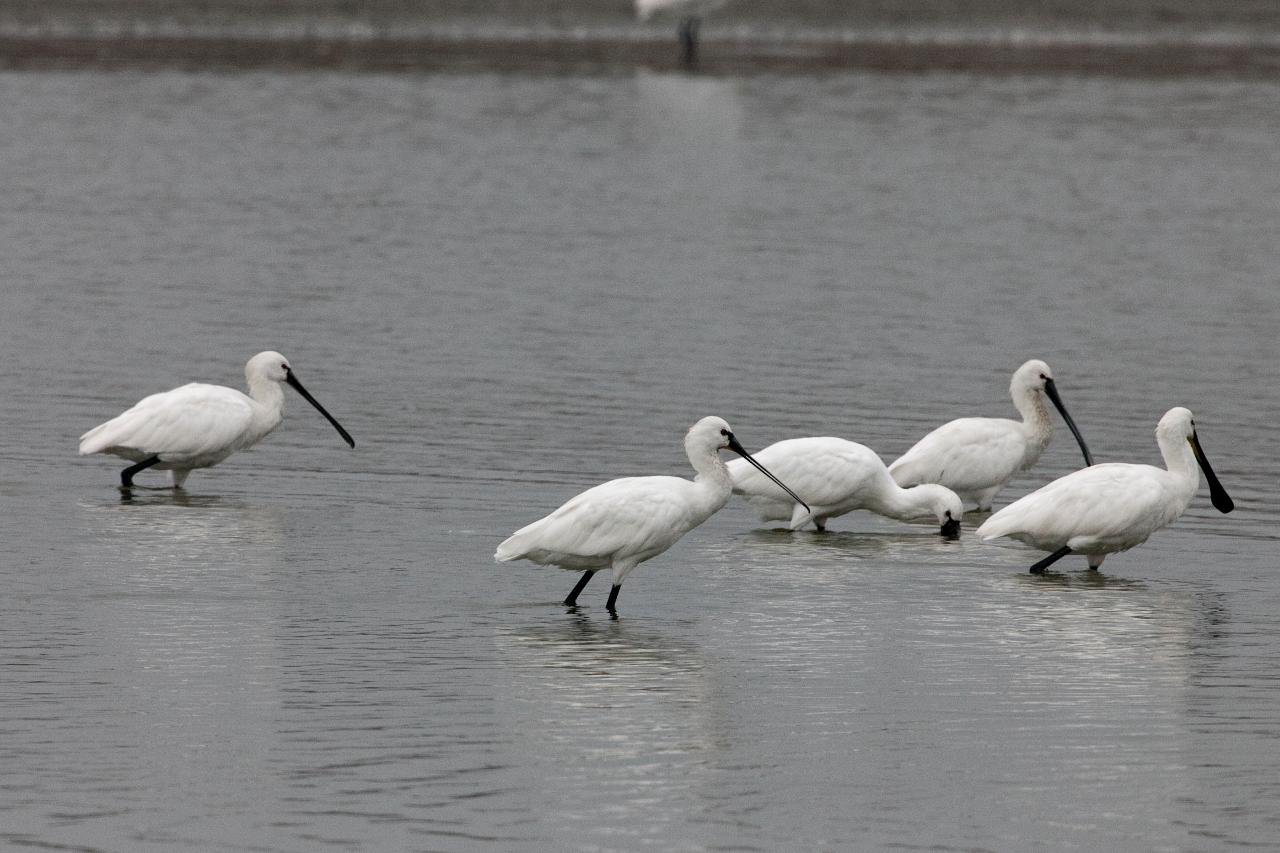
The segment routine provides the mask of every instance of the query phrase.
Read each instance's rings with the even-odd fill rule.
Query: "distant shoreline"
[[[678,53],[673,39],[605,32],[511,34],[499,32],[459,35],[364,36],[322,33],[293,35],[148,33],[128,32],[85,34],[0,32],[0,68],[11,70],[120,69],[327,69],[375,72],[490,71],[498,72],[597,73],[633,69],[676,70]],[[824,73],[841,70],[899,72],[956,71],[983,73],[1071,73],[1159,76],[1214,74],[1247,77],[1280,77],[1280,39],[1177,36],[1093,37],[1038,33],[1002,36],[877,34],[861,35],[842,33],[825,37],[707,37],[702,44],[699,71],[710,74],[769,73]]]

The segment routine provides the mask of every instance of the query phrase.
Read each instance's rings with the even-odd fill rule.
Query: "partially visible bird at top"
[[[698,38],[702,15],[723,6],[727,0],[634,0],[638,18],[642,21],[646,21],[655,16],[666,16],[675,17],[678,21],[678,36],[681,47],[681,65],[688,70],[694,68],[697,64]]]
[[[1213,506],[1222,513],[1230,513],[1235,506],[1210,465],[1200,445],[1192,413],[1184,407],[1173,407],[1160,419],[1155,434],[1166,468],[1142,464],[1104,463],[1072,472],[1025,496],[992,515],[975,532],[984,541],[1004,536],[1053,553],[1029,567],[1031,573],[1039,574],[1056,561],[1073,552],[1087,556],[1090,570],[1099,568],[1107,554],[1127,550],[1146,541],[1151,534],[1173,522],[1186,510],[1200,483],[1199,471],[1204,472]]]
[[[827,520],[861,508],[902,522],[931,517],[940,525],[940,533],[947,538],[958,538],[963,511],[961,499],[948,488],[932,483],[903,488],[894,482],[880,456],[864,445],[836,437],[806,437],[779,441],[754,454],[755,460],[793,487],[809,506],[798,503],[742,460],[731,460],[727,464],[734,483],[734,491],[759,511],[762,520],[784,520],[794,530],[812,521],[819,530],[824,530]]]
[[[699,420],[688,431],[684,440],[686,454],[697,475],[692,480],[671,476],[640,476],[611,480],[580,493],[547,516],[516,531],[496,548],[495,561],[504,562],[521,559],[584,573],[563,603],[571,607],[595,572],[610,568],[613,582],[606,607],[613,614],[622,583],[637,565],[662,553],[726,504],[732,492],[732,480],[717,451],[728,448],[756,466],[801,504],[801,500],[752,459],[723,419],[709,415]]]
[[[127,489],[133,486],[133,476],[148,468],[171,471],[173,488],[182,488],[191,470],[213,466],[239,450],[245,449],[262,440],[281,423],[285,398],[281,385],[289,384],[333,425],[348,446],[355,447],[350,435],[297,380],[288,360],[278,352],[266,351],[253,356],[244,367],[249,395],[225,386],[191,383],[146,397],[121,414],[81,435],[79,449],[81,455],[100,453],[118,456],[136,463],[121,471],[121,486]]]
[[[1033,358],[1014,371],[1010,385],[1010,394],[1022,420],[979,417],[960,418],[946,423],[930,432],[889,466],[889,474],[903,487],[931,483],[946,486],[982,511],[990,510],[995,497],[1015,474],[1033,466],[1052,439],[1053,427],[1045,401],[1046,397],[1054,404],[1077,441],[1087,466],[1094,464],[1089,449],[1060,397],[1050,367],[1043,361]]]

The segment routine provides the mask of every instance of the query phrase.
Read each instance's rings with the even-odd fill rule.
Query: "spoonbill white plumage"
[[[666,551],[687,532],[701,524],[729,501],[733,482],[717,451],[729,448],[779,482],[750,457],[723,419],[708,415],[694,424],[684,438],[684,448],[696,475],[692,481],[674,476],[629,477],[608,481],[579,494],[542,519],[521,528],[498,546],[494,560],[504,562],[521,559],[584,573],[563,603],[571,607],[596,571],[612,568],[613,582],[606,607],[613,614],[623,579],[639,564]],[[797,502],[803,503],[794,493],[779,483]]]
[[[965,501],[975,503],[980,511],[990,510],[995,496],[1018,471],[1031,468],[1051,441],[1053,428],[1044,399],[1046,395],[1058,410],[1080,446],[1086,465],[1092,465],[1092,457],[1082,436],[1061,400],[1049,365],[1033,358],[1014,371],[1010,385],[1010,394],[1022,420],[974,417],[952,420],[929,433],[889,466],[889,473],[900,486],[911,486],[926,483],[941,484],[953,490]]]
[[[693,68],[697,63],[698,34],[703,14],[724,5],[727,0],[634,0],[637,15],[641,21],[645,21],[656,15],[670,15],[678,18],[678,36],[681,46],[681,64],[686,68]]]
[[[135,462],[121,473],[122,487],[131,488],[134,475],[148,468],[172,471],[173,488],[181,488],[191,470],[215,465],[236,451],[255,445],[277,427],[283,418],[284,395],[280,383],[288,384],[313,405],[336,429],[349,446],[354,447],[352,436],[299,383],[287,359],[278,352],[264,351],[249,359],[244,369],[249,395],[228,387],[193,382],[165,392],[150,395],[116,417],[92,429],[80,436],[79,454],[101,453],[114,455]]]
[[[1086,554],[1090,570],[1099,568],[1108,553],[1123,551],[1145,542],[1151,534],[1176,520],[1187,508],[1200,483],[1197,462],[1208,483],[1213,506],[1224,514],[1234,510],[1234,503],[1220,483],[1201,448],[1191,411],[1177,406],[1164,414],[1154,431],[1166,468],[1141,464],[1105,463],[1078,470],[1054,481],[993,514],[975,533],[985,542],[1003,535],[1052,553],[1029,568],[1032,573],[1043,573],[1046,567],[1070,553]]]
[[[958,537],[963,510],[960,498],[947,487],[927,483],[903,489],[893,480],[881,458],[867,446],[836,437],[807,437],[779,441],[754,454],[756,460],[790,484],[810,503],[803,507],[741,460],[732,460],[726,464],[733,479],[733,491],[759,510],[762,520],[787,520],[791,529],[797,529],[812,519],[818,530],[823,530],[828,519],[859,509],[865,509],[895,519],[907,521],[923,517],[934,517],[941,526],[941,534],[950,538]]]

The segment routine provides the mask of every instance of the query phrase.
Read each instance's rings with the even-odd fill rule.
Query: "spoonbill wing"
[[[1007,479],[1019,469],[1024,454],[1025,440],[1019,423],[1010,420],[991,418],[963,418],[948,422],[929,433],[889,466],[890,475],[903,487],[925,483],[941,483],[958,490],[982,488]]]
[[[812,506],[832,506],[851,500],[851,485],[868,483],[878,470],[883,477],[884,464],[875,453],[865,446],[836,437],[811,437],[780,441],[752,455],[762,464],[794,490]],[[772,500],[790,504],[794,500],[771,481],[743,460],[736,459],[726,462],[734,482],[734,490],[740,494],[765,496]]]
[[[1096,543],[1116,544],[1128,548],[1141,543],[1153,532],[1174,520],[1185,507],[1177,498],[1175,485],[1167,471],[1152,466],[1121,463],[1104,463],[1073,472],[1031,493],[993,514],[975,533],[985,541],[1004,535],[1044,547],[1068,545],[1077,549]],[[1083,536],[1088,542],[1070,543]]]
[[[653,476],[617,479],[594,487],[574,497],[547,516],[520,529],[498,546],[495,556],[499,561],[527,558],[537,562],[563,562],[565,555],[578,559],[567,568],[607,564],[615,554],[640,555],[664,550],[704,519],[681,495],[692,488],[692,482],[677,477]]]
[[[79,451],[80,455],[121,450],[133,450],[135,455],[159,455],[166,461],[178,461],[237,449],[253,420],[253,409],[248,397],[233,389],[200,383],[191,383],[175,389],[148,396],[120,415],[88,431],[82,436]]]

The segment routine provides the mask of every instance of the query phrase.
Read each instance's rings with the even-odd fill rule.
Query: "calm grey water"
[[[1263,82],[913,76],[735,78],[124,74],[0,75],[0,241],[3,469],[0,473],[0,847],[102,851],[530,850],[1227,850],[1280,844],[1280,604],[1275,513],[1280,240],[1280,88]],[[726,416],[748,448],[797,435],[845,435],[892,459],[937,422],[963,414],[1008,414],[1008,374],[1027,357],[1045,357],[1098,459],[1157,462],[1153,423],[1176,403],[1194,409],[1204,445],[1239,509],[1222,517],[1202,493],[1178,523],[1091,577],[1077,559],[1043,580],[1026,575],[1033,551],[964,538],[854,513],[823,535],[766,530],[737,502],[629,578],[614,622],[593,587],[573,613],[558,604],[576,577],[550,568],[491,563],[496,542],[588,485],[630,473],[685,473],[682,430],[704,413]],[[353,452],[295,395],[284,426],[263,445],[189,479],[187,495],[145,490],[122,501],[115,459],[76,457],[77,435],[144,395],[195,379],[240,385],[243,361],[266,347],[286,352],[306,385],[357,437]],[[1008,500],[1079,464],[1062,428],[1040,465],[1005,494]]]

